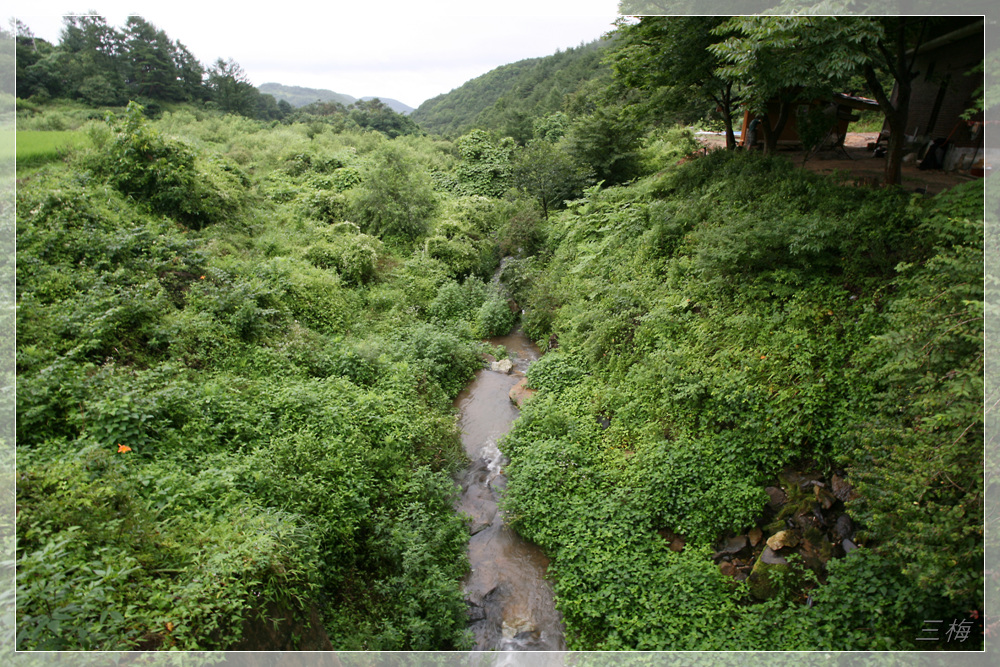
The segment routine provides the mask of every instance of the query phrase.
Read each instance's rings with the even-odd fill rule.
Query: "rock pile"
[[[722,537],[712,557],[723,573],[739,581],[748,580],[751,592],[758,599],[767,599],[775,595],[773,572],[782,571],[793,578],[800,577],[803,567],[812,570],[822,581],[825,577],[827,563],[830,559],[843,556],[855,549],[855,526],[846,512],[845,503],[857,495],[841,475],[833,474],[828,481],[817,475],[788,470],[778,476],[779,485],[765,488],[768,498],[764,513],[755,526],[741,534]],[[665,529],[658,532],[675,548],[677,536]],[[796,553],[801,565],[797,570],[790,564],[788,556]]]

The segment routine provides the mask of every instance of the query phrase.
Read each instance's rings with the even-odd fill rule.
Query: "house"
[[[946,170],[967,169],[983,154],[983,111],[967,120],[961,117],[974,103],[977,94],[982,95],[983,73],[974,71],[984,60],[984,20],[979,17],[954,17],[943,20],[938,27],[938,33],[917,48],[914,69],[918,76],[913,80],[905,134],[914,148],[922,152],[936,140],[944,146],[943,166]],[[878,140],[883,141],[889,134],[888,126],[884,125]],[[896,102],[898,91],[898,86],[893,91],[891,99]]]
[[[854,112],[878,110],[878,103],[874,100],[846,94],[835,94],[831,99],[803,101],[794,105],[778,140],[778,147],[801,147],[803,143],[799,133],[798,118],[812,109],[825,110],[831,122],[826,144],[841,145],[850,123],[861,118]],[[741,146],[745,146],[750,124],[756,116],[745,110],[741,132]],[[767,109],[768,116],[773,119],[779,116],[779,102],[775,100],[768,103]],[[764,138],[758,131],[756,137],[759,142]]]

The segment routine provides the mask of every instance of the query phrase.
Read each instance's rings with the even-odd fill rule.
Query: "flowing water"
[[[486,369],[478,372],[476,378],[456,399],[464,448],[472,464],[461,477],[462,493],[457,510],[472,517],[472,534],[469,545],[471,571],[465,582],[466,598],[470,605],[471,625],[476,641],[476,650],[560,651],[565,649],[561,617],[555,609],[552,591],[545,577],[548,560],[538,547],[523,540],[505,524],[497,503],[505,482],[501,469],[506,460],[496,445],[520,413],[507,396],[510,390],[522,377],[529,364],[538,358],[539,350],[518,330],[507,336],[491,339],[491,343],[505,346],[515,367],[510,375]]]

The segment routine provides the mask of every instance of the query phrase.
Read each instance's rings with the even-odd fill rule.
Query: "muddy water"
[[[469,547],[471,571],[465,582],[466,598],[470,605],[471,628],[475,636],[477,650],[565,650],[561,617],[555,609],[551,587],[544,578],[548,561],[539,548],[525,541],[506,525],[498,508],[498,494],[506,484],[501,470],[506,460],[496,445],[520,413],[508,398],[509,391],[523,376],[529,364],[540,356],[538,349],[518,330],[508,336],[491,339],[492,343],[505,346],[515,367],[510,375],[485,369],[478,372],[475,380],[456,398],[455,405],[459,410],[463,444],[471,465],[461,478],[462,494],[457,509],[473,518]]]

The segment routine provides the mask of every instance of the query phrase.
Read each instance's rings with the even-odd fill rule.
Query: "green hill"
[[[325,89],[317,89],[295,86],[287,86],[274,82],[262,84],[259,88],[260,92],[274,96],[277,101],[285,100],[294,107],[298,108],[317,101],[327,102],[332,101],[347,105],[354,103],[357,98]]]
[[[602,60],[610,41],[599,40],[544,57],[524,60],[499,67],[466,83],[452,91],[427,100],[410,116],[428,132],[451,136],[460,135],[473,128],[495,129],[520,140],[530,137],[531,118],[562,110],[566,96],[579,92],[587,83],[609,77],[610,71]]]
[[[367,96],[359,98],[325,89],[318,89],[296,86],[288,86],[274,82],[262,84],[259,88],[260,92],[272,95],[277,101],[285,100],[295,108],[299,108],[318,101],[325,102],[336,102],[346,106],[353,104],[359,100],[369,101],[377,98],[394,111],[406,115],[413,111],[413,107],[394,99],[381,97]]]

